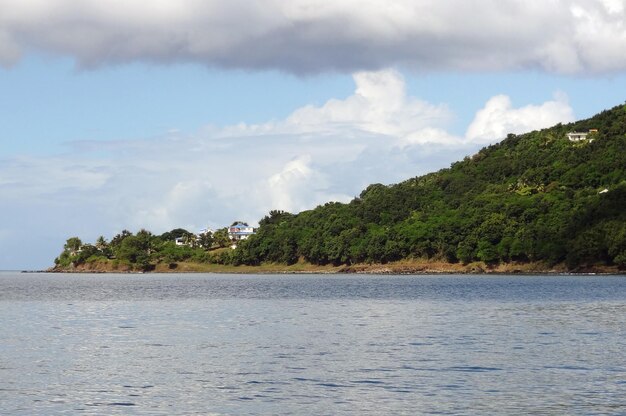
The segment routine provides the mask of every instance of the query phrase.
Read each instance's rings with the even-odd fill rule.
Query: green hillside
[[[94,245],[84,244],[76,237],[70,238],[61,254],[55,261],[57,271],[80,266],[84,270],[132,270],[175,269],[179,262],[231,266],[275,263],[287,265],[304,262],[323,267],[369,263],[382,264],[401,260],[453,264],[480,261],[492,266],[501,263],[538,263],[572,270],[601,265],[626,269],[626,105],[605,111],[589,119],[519,135],[510,135],[500,143],[485,148],[446,169],[389,186],[372,184],[348,204],[332,202],[295,215],[275,210],[261,220],[257,234],[242,242],[232,251],[225,229],[198,237],[180,228],[157,237],[144,229],[135,235],[125,230],[108,242],[102,236]],[[567,132],[590,132],[585,140],[573,142],[568,139]],[[175,245],[175,238],[185,239],[185,245]]]
[[[510,135],[500,143],[485,148],[446,169],[389,186],[378,184],[371,185],[349,204],[331,203],[295,215],[274,211],[262,220],[258,234],[241,245],[233,254],[234,263],[257,264],[268,261],[294,263],[301,257],[314,264],[349,264],[367,262],[382,263],[408,258],[418,258],[459,262],[482,261],[488,263],[519,261],[544,261],[549,264],[566,262],[568,269],[599,263],[626,266],[626,106],[619,106],[586,120],[519,135]],[[571,131],[587,132],[592,129],[599,130],[589,134],[587,140],[572,143],[566,136]]]

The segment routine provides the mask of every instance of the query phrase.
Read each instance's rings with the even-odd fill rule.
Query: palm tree
[[[97,240],[96,241],[95,246],[98,250],[103,251],[108,247],[108,244],[106,240],[103,236],[99,236]]]

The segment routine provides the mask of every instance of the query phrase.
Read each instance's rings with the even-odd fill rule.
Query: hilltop
[[[257,234],[238,244],[237,249],[215,252],[214,248],[190,248],[176,259],[158,254],[170,243],[161,239],[161,248],[150,243],[151,235],[147,236],[142,264],[123,258],[130,268],[153,268],[165,262],[187,261],[208,264],[260,266],[274,263],[276,270],[294,268],[299,264],[323,267],[333,271],[404,270],[430,270],[427,265],[436,265],[442,271],[469,271],[475,264],[478,270],[566,271],[605,270],[615,271],[626,267],[626,105],[620,105],[584,120],[518,135],[511,134],[499,143],[487,147],[448,168],[392,185],[372,184],[350,203],[330,202],[314,209],[295,214],[272,210],[261,222]],[[65,251],[56,262],[58,269],[67,270],[69,264],[89,269],[87,258],[78,263]],[[94,252],[90,262],[122,261],[119,257]],[[572,141],[566,135],[571,132],[590,132],[582,140]],[[406,269],[398,268],[398,264],[408,265]]]

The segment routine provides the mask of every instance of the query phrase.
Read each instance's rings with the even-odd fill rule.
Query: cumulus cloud
[[[564,99],[515,108],[506,96],[494,97],[478,112],[465,137],[454,136],[446,131],[452,113],[446,106],[429,103],[408,95],[402,75],[392,69],[370,73],[360,72],[354,75],[355,87],[353,94],[344,99],[332,99],[319,106],[307,106],[294,110],[286,119],[260,124],[245,124],[210,129],[194,134],[172,132],[156,138],[101,142],[76,142],[65,155],[0,159],[0,210],[7,219],[0,236],[19,235],[19,239],[0,238],[0,259],[7,268],[38,261],[36,267],[45,267],[58,252],[66,238],[76,234],[91,242],[101,234],[109,237],[125,228],[135,231],[143,227],[158,233],[180,226],[195,232],[207,226],[218,228],[238,219],[254,223],[273,208],[297,212],[330,201],[349,201],[371,183],[393,183],[441,168],[474,152],[488,141],[522,129],[529,130],[572,119],[571,110]]]
[[[397,71],[390,69],[372,72],[358,72],[352,76],[356,85],[355,93],[343,100],[332,99],[321,106],[306,106],[296,110],[283,121],[254,125],[242,124],[224,129],[221,134],[230,135],[255,134],[261,135],[265,134],[324,133],[341,133],[349,135],[356,131],[378,134],[405,139],[421,130],[445,125],[452,119],[452,112],[444,105],[435,105],[407,95],[404,77]]]
[[[551,126],[561,122],[569,122],[574,121],[573,111],[564,96],[558,96],[554,101],[548,101],[540,105],[529,105],[518,108],[514,108],[509,97],[504,95],[500,95],[490,98],[484,108],[477,112],[475,118],[468,128],[466,134],[467,139],[474,141],[497,142],[509,133],[517,134]]]
[[[563,0],[553,1],[483,0],[476,2],[461,0],[399,0],[392,2],[377,0],[290,0],[229,1],[207,0],[139,0],[133,1],[111,0],[63,0],[47,1],[0,0],[0,63],[10,65],[18,60],[21,54],[33,50],[73,57],[82,68],[137,61],[161,63],[194,62],[223,68],[260,69],[276,69],[299,74],[332,71],[352,72],[394,66],[404,66],[422,69],[500,70],[533,68],[561,73],[599,73],[624,70],[626,66],[626,16],[622,0]]]
[[[269,201],[274,208],[291,212],[298,212],[329,201],[337,201],[346,202],[351,199],[350,195],[344,194],[334,194],[328,190],[333,179],[323,172],[312,167],[312,157],[307,153],[286,163],[280,172],[273,175],[257,189],[257,193],[269,195]]]

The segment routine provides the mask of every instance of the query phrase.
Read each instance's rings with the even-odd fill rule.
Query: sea
[[[626,276],[520,275],[315,275],[129,274],[60,274],[0,272],[0,415],[492,415],[626,415]]]

